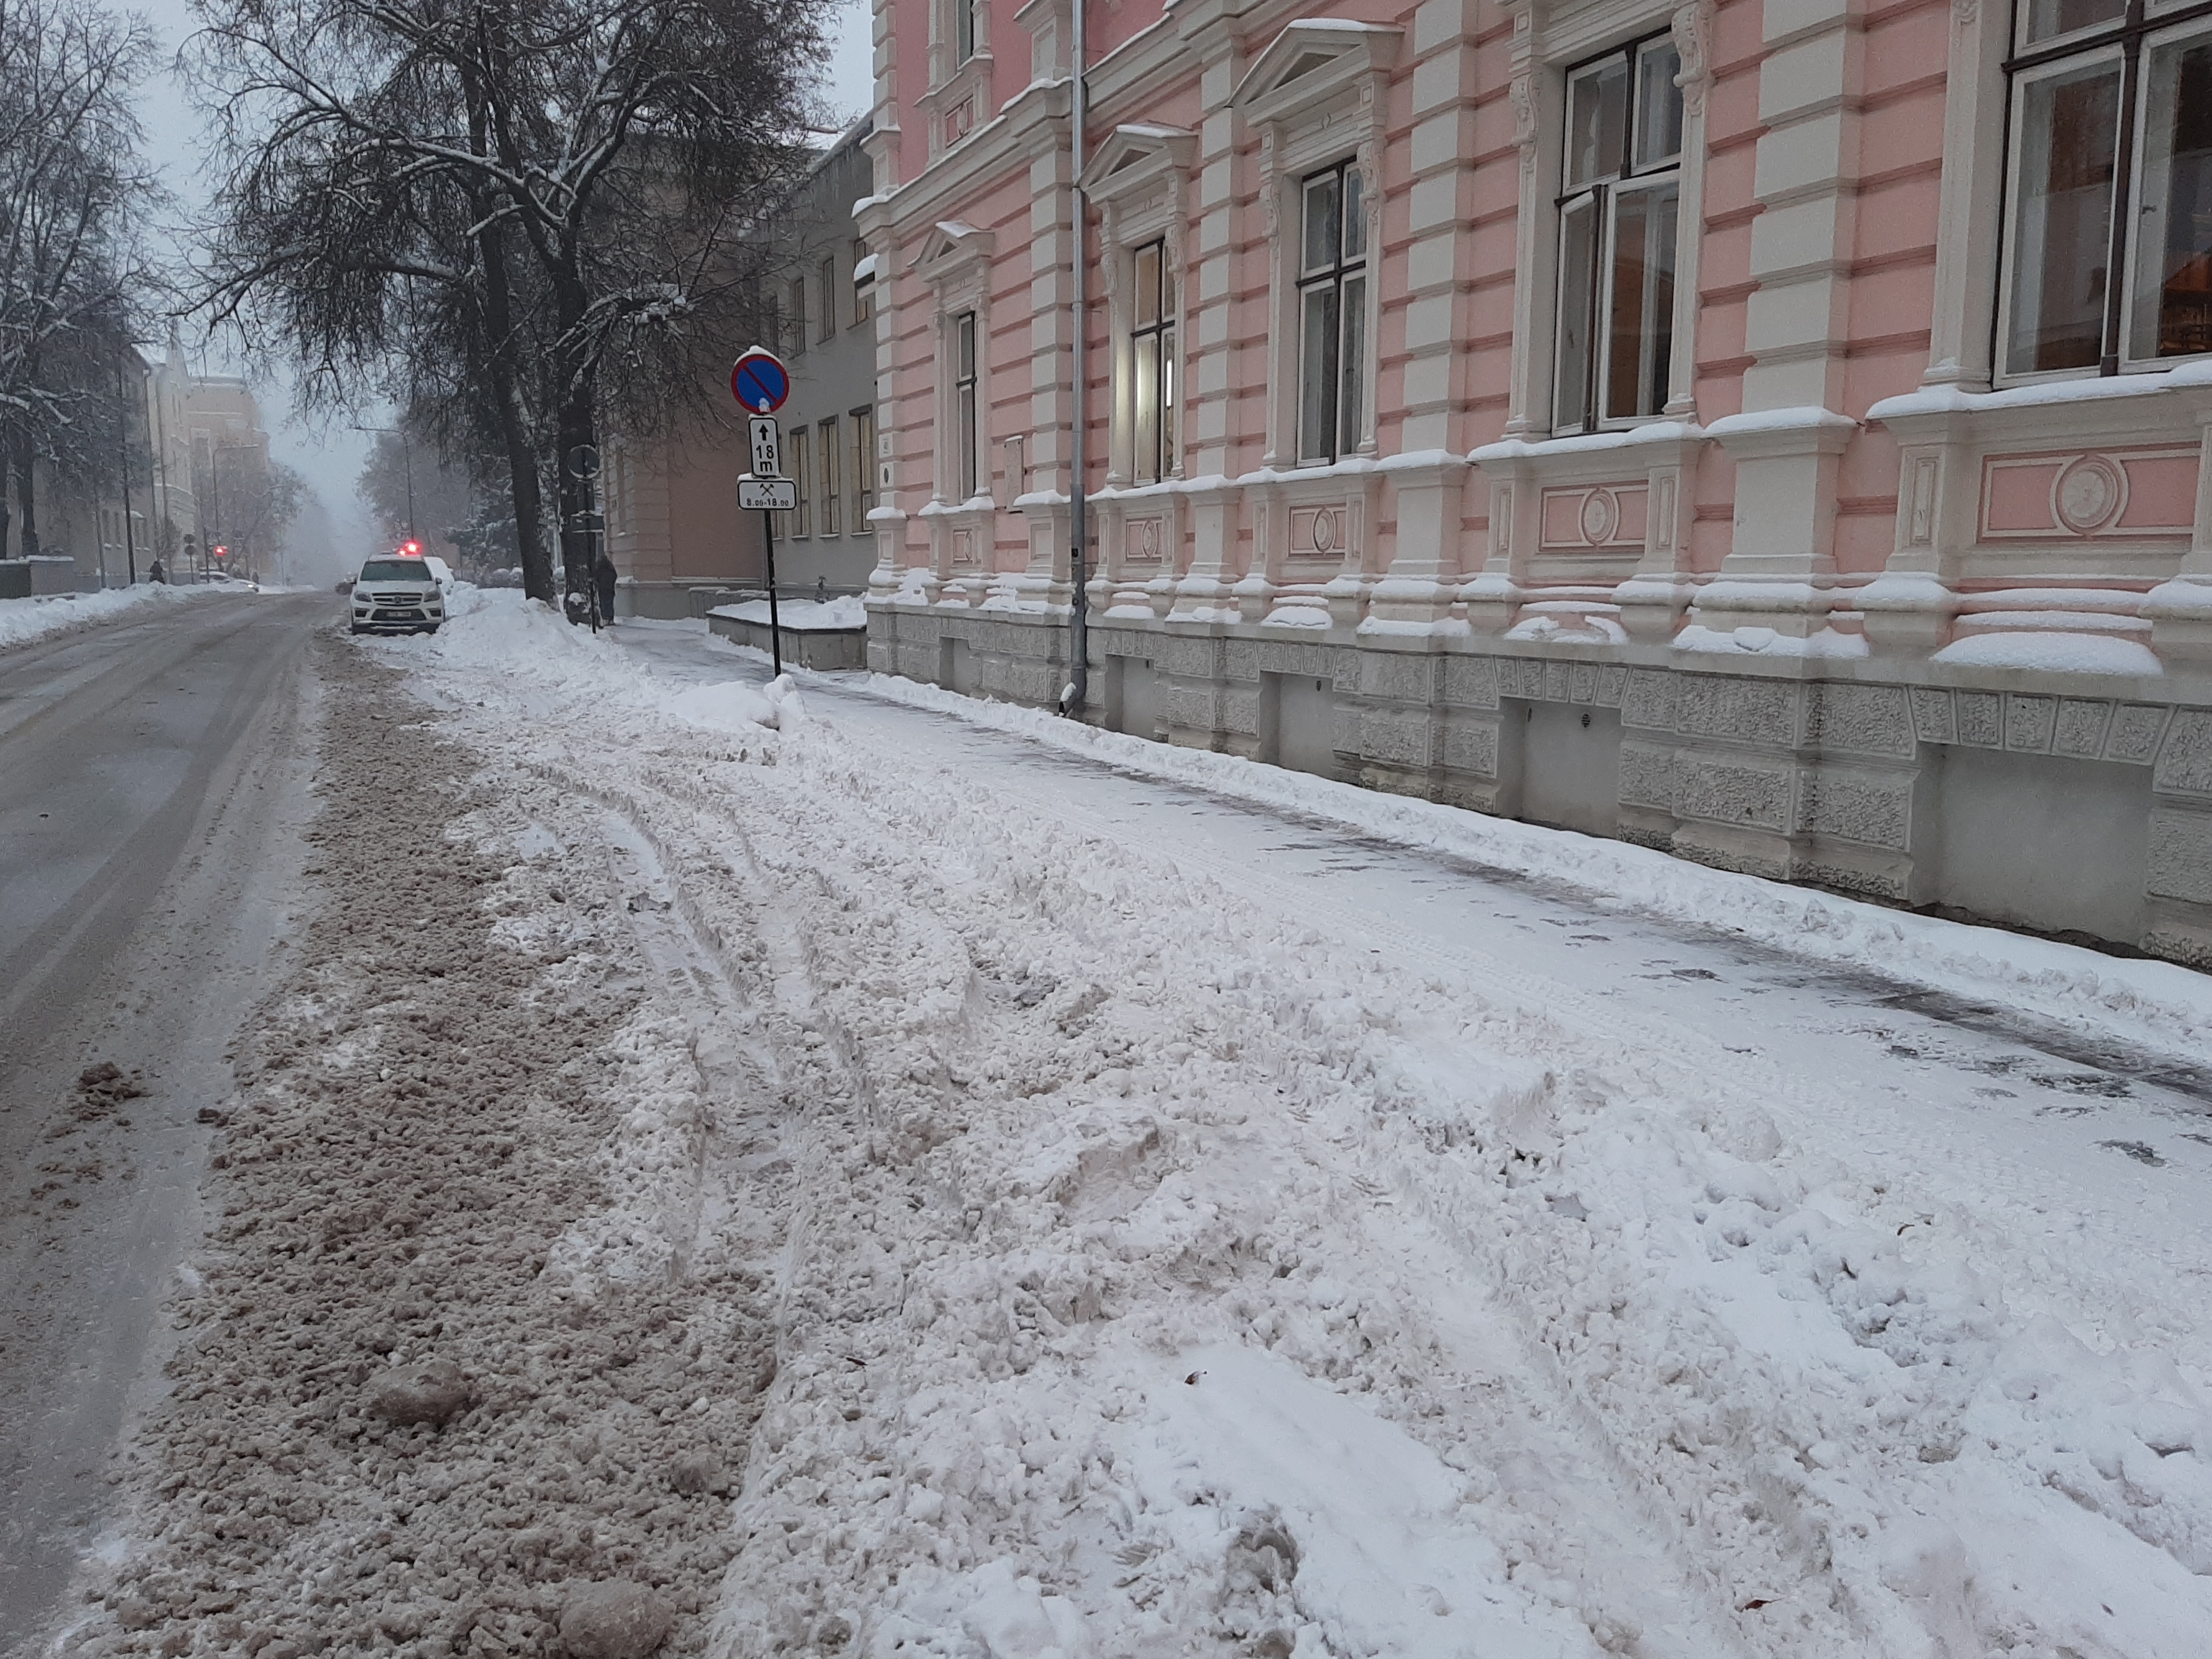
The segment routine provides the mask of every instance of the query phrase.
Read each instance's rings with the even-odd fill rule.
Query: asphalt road
[[[198,1221],[195,1207],[211,1115],[231,1091],[225,1048],[267,988],[299,885],[318,695],[306,647],[316,631],[337,627],[339,605],[328,596],[225,596],[0,653],[0,1655],[24,1650],[58,1615],[73,1566],[106,1525],[107,1457],[132,1402],[159,1384],[160,1307]],[[80,1074],[104,1062],[118,1068],[121,1084],[87,1091]]]

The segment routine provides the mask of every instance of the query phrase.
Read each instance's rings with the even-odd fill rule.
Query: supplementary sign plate
[[[752,475],[762,479],[781,477],[779,425],[774,419],[767,416],[754,416],[749,421]]]
[[[740,507],[746,510],[793,511],[797,504],[797,486],[795,481],[781,478],[757,478],[749,475],[739,479]]]
[[[790,392],[790,377],[785,366],[776,356],[757,346],[741,356],[733,366],[731,379],[732,394],[738,403],[752,415],[771,414],[783,404]]]

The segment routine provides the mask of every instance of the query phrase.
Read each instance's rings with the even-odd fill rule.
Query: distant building
[[[779,414],[784,472],[799,484],[799,509],[775,516],[778,588],[799,594],[861,592],[877,559],[869,517],[876,502],[875,346],[872,285],[854,228],[853,210],[871,190],[865,120],[826,150],[765,231],[775,254],[760,307],[772,337],[759,342],[781,356],[792,372],[793,393]],[[625,578],[620,604],[624,614],[680,617],[735,589],[758,588],[765,580],[761,515],[737,509],[737,480],[750,465],[744,416],[723,391],[715,416],[689,431],[648,441],[610,439],[605,485],[610,553]]]
[[[271,522],[269,438],[260,423],[258,403],[242,377],[203,375],[189,382],[184,401],[198,545],[202,568],[240,574],[261,573],[276,555],[282,526]]]
[[[272,523],[269,440],[248,383],[237,377],[195,375],[173,331],[158,359],[144,347],[125,350],[118,367],[125,424],[111,460],[97,457],[85,477],[65,479],[42,461],[35,475],[40,591],[96,591],[145,580],[156,556],[172,582],[189,582],[219,568],[263,574],[276,554],[282,526]],[[22,524],[10,477],[5,556],[22,556]]]
[[[141,476],[149,450],[148,405],[143,396],[153,368],[139,350],[125,349],[116,362],[116,389],[124,410],[123,427],[105,454],[94,453],[82,476],[64,476],[44,458],[34,465],[33,492],[36,511],[36,572],[20,568],[27,553],[18,483],[11,469],[6,479],[6,546],[0,552],[16,568],[11,576],[0,576],[0,592],[88,592],[129,585],[134,574],[143,580],[150,560],[149,507]]]
[[[1069,0],[876,0],[875,193],[859,222],[878,264],[882,484],[869,645],[877,668],[1042,705],[1069,681],[1071,437],[1085,433],[1091,719],[1134,732],[1662,848],[1707,863],[2212,958],[2212,8],[1855,0],[1133,0],[1089,8],[1086,150],[1076,177]],[[1080,269],[1087,374],[1072,374]]]

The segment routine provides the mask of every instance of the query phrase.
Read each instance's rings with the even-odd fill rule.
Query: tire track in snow
[[[689,878],[676,872],[683,857],[671,845],[678,836],[664,836],[656,822],[665,816],[693,817],[689,811],[676,811],[673,799],[661,795],[648,805],[639,799],[637,780],[627,776],[621,790],[610,789],[602,775],[589,787],[600,799],[620,800],[623,823],[634,827],[632,834],[650,836],[674,890],[676,907],[687,916],[698,916],[702,905]],[[712,827],[692,823],[684,836],[696,848],[730,842],[733,835],[748,864],[748,880],[762,878],[763,872],[753,829],[737,823],[734,804],[724,803],[731,815]],[[1522,1437],[1546,1438],[1548,1431],[1536,1431],[1532,1425],[1538,1421],[1574,1420],[1577,1407],[1570,1391],[1561,1390],[1548,1401],[1524,1401]],[[1584,1521],[1609,1511],[1641,1510],[1631,1486],[1583,1493],[1580,1502],[1565,1506],[1578,1512]],[[812,889],[811,899],[834,898],[840,878],[850,878],[854,872],[840,866],[834,873],[818,862],[795,872],[787,863],[781,873]],[[987,1046],[988,1016],[981,1022],[975,1017],[978,1002],[970,984],[963,994],[964,1018],[953,1023],[962,1034],[962,1053],[969,1059]],[[1728,1644],[1716,1643],[1710,1620],[1692,1621],[1707,1627],[1679,1647],[1656,1628],[1648,1632],[1651,1642],[1639,1650],[1652,1653],[1718,1651]],[[1557,1369],[1532,1370],[1525,1365],[1507,1368],[1514,1392],[1538,1394],[1558,1386]],[[1578,1462],[1583,1454],[1567,1450],[1567,1442],[1559,1441],[1540,1459],[1555,1474]],[[780,956],[803,961],[810,988],[819,961],[818,951],[805,944],[776,952]],[[1482,1391],[1468,1382],[1437,1375],[1431,1379],[1436,1391],[1472,1398]],[[1354,1172],[1348,1178],[1352,1199],[1372,1198],[1381,1188]],[[959,920],[939,912],[933,921],[937,931],[958,935]],[[1608,1542],[1616,1549],[1632,1552],[1640,1548],[1629,1534],[1616,1531]],[[696,929],[708,938],[715,935],[715,924],[708,921]],[[1587,1485],[1595,1472],[1585,1468],[1575,1478]],[[777,908],[772,898],[757,902],[756,908]],[[818,851],[825,837],[811,837],[810,848]],[[956,965],[973,980],[973,964]],[[867,1067],[855,1064],[850,1070],[864,1078]],[[878,836],[885,827],[878,818],[872,830]],[[1498,1381],[1494,1360],[1490,1389],[1494,1392]],[[1536,1382],[1540,1374],[1553,1377],[1551,1385]],[[852,907],[848,903],[831,907],[831,913]],[[1322,1169],[1323,1178],[1334,1181],[1334,1175]],[[1664,1595],[1647,1598],[1664,1602]]]

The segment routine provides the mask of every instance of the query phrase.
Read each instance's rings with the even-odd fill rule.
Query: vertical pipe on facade
[[[1086,206],[1079,180],[1084,164],[1086,112],[1085,70],[1085,0],[1072,0],[1071,198],[1073,224],[1072,263],[1073,301],[1073,416],[1070,448],[1072,604],[1069,642],[1072,671],[1064,712],[1080,714],[1087,697],[1087,607],[1085,445],[1086,386],[1086,275],[1085,261]]]

